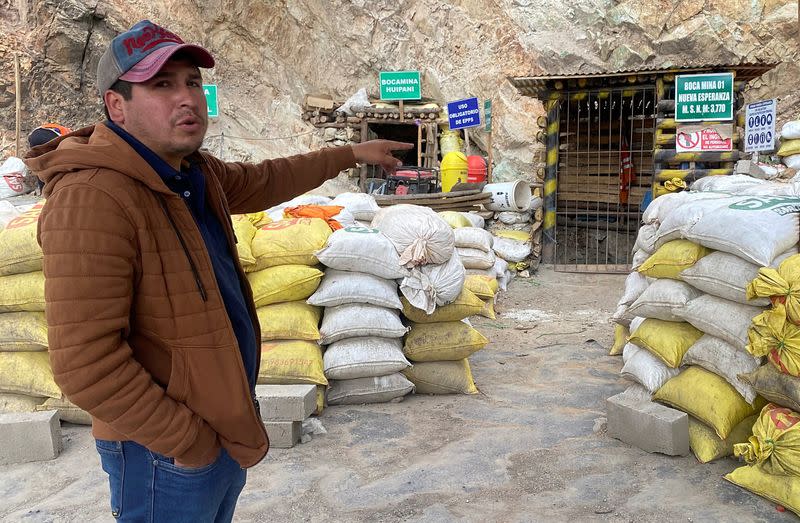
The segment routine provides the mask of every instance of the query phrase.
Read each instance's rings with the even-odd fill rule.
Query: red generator
[[[393,174],[387,177],[384,194],[393,194],[397,195],[414,194],[424,194],[440,192],[437,173],[435,169],[422,168],[414,166],[402,166]]]

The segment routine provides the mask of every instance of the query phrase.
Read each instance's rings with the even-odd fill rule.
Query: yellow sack
[[[405,376],[415,385],[417,394],[477,394],[478,390],[474,383],[469,363],[467,359],[456,361],[442,361],[418,363],[411,367],[402,371]]]
[[[34,397],[20,394],[10,393],[0,393],[0,413],[11,413],[32,412],[36,410],[36,407],[42,403],[43,399],[39,397]]]
[[[492,233],[497,237],[509,239],[525,243],[531,241],[531,234],[530,232],[511,230],[499,230]]]
[[[318,263],[315,253],[323,248],[332,232],[330,227],[325,220],[318,218],[293,218],[270,223],[263,226],[256,231],[252,244],[252,251],[256,263],[248,270],[256,271],[271,267],[283,265],[314,265]]]
[[[464,287],[473,293],[481,299],[486,300],[494,298],[499,288],[499,285],[495,277],[474,274],[466,276],[464,284]]]
[[[472,223],[464,216],[461,213],[453,211],[442,211],[437,213],[441,218],[449,224],[453,229],[465,227],[472,227]]]
[[[609,353],[610,357],[611,356],[621,355],[630,335],[628,328],[623,325],[615,324],[614,341]]]
[[[0,230],[0,276],[38,271],[42,271],[42,263],[43,253],[37,241],[37,224],[44,202],[36,205],[24,213],[10,221],[3,230]]]
[[[800,255],[793,255],[782,262],[777,269],[766,267],[759,269],[757,277],[749,283],[746,290],[748,299],[761,298],[771,298],[774,304],[781,303],[785,305],[787,317],[792,323],[800,324]]]
[[[671,368],[679,368],[687,351],[703,336],[703,332],[688,323],[682,322],[674,322],[648,318],[631,335],[628,341],[651,352]]]
[[[261,343],[261,362],[258,379],[258,384],[306,384],[327,385],[328,382],[324,375],[323,366],[323,357],[321,348],[317,343],[307,341],[284,340]]]
[[[666,278],[680,280],[680,272],[691,267],[702,258],[713,251],[707,248],[687,240],[680,239],[671,241],[663,245],[638,268],[639,273],[652,278]]]
[[[477,314],[490,319],[496,319],[496,313],[495,315],[494,305],[495,301],[493,297],[492,299],[483,300],[484,306],[482,310]]]
[[[47,352],[0,352],[0,392],[22,394],[31,396],[50,397],[61,397],[62,393],[54,380]]]
[[[767,356],[770,362],[782,372],[794,376],[800,376],[800,326],[793,324],[787,320],[785,308],[782,304],[777,304],[774,308],[756,316],[748,332],[748,338],[749,342],[746,348],[753,356]]]
[[[0,313],[5,312],[42,312],[45,310],[44,291],[44,276],[42,271],[10,275],[0,277]]]
[[[776,155],[783,157],[795,155],[800,153],[800,139],[793,139],[791,140],[782,140],[781,145]]]
[[[315,268],[303,265],[284,265],[250,273],[247,276],[252,288],[256,307],[261,307],[275,303],[304,300],[311,296],[316,290],[319,285],[323,275],[322,271]]]
[[[36,411],[57,410],[61,420],[71,423],[83,425],[91,425],[92,421],[89,413],[81,409],[73,404],[65,398],[49,398],[42,404],[36,407]]]
[[[735,457],[742,457],[750,465],[756,465],[765,472],[771,474],[789,476],[800,476],[800,415],[787,408],[770,403],[762,411],[752,429],[752,434],[746,443],[736,444],[734,448]]]
[[[461,321],[450,321],[441,323],[414,323],[406,338],[403,350],[405,357],[414,362],[424,362],[461,360],[483,348],[488,344],[489,340],[471,326]]]
[[[247,267],[255,264],[255,258],[252,253],[251,244],[256,232],[256,228],[247,215],[233,215],[231,217],[233,228],[237,241],[236,245],[239,259],[243,267]]]
[[[249,213],[245,215],[250,221],[256,229],[273,222],[273,221],[266,212],[262,211],[254,213]]]
[[[48,346],[48,332],[44,312],[17,312],[0,314],[0,351],[35,351],[46,350]]]
[[[689,444],[692,451],[700,463],[707,463],[720,458],[733,455],[733,448],[735,444],[746,442],[752,433],[752,428],[758,416],[753,415],[738,423],[726,440],[720,439],[713,430],[703,423],[689,416]]]
[[[281,339],[286,340],[300,340],[315,341],[320,339],[319,326],[321,315],[321,308],[308,304],[303,301],[295,301],[293,302],[279,303],[258,308],[256,312],[261,328],[261,341]]]
[[[327,387],[324,385],[317,385],[316,404],[316,409],[314,413],[316,415],[320,415],[323,411],[326,406],[326,393]]]
[[[723,378],[700,367],[691,366],[668,381],[656,391],[653,400],[666,404],[693,416],[712,428],[720,438],[726,439],[735,427],[746,418],[757,413],[766,402],[760,397],[756,397],[755,406],[749,405],[737,391]]]
[[[769,474],[757,467],[742,466],[723,477],[730,482],[762,497],[787,508],[800,517],[800,478],[793,476],[782,476]]]
[[[478,314],[484,309],[484,305],[483,301],[470,291],[466,289],[462,289],[462,291],[456,299],[452,303],[442,306],[437,307],[435,311],[429,315],[423,310],[412,306],[405,297],[401,297],[401,301],[403,306],[403,314],[411,321],[417,323],[427,323],[450,322],[458,321],[467,317]]]

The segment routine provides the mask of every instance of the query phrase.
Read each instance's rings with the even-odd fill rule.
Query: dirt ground
[[[622,360],[605,355],[613,332],[607,321],[624,282],[621,276],[572,275],[542,271],[531,279],[517,279],[498,303],[499,319],[473,322],[492,342],[470,359],[480,396],[413,396],[394,404],[331,407],[319,418],[328,432],[290,450],[272,450],[266,460],[251,470],[236,513],[236,521],[379,521],[464,522],[587,521],[636,522],[794,521],[793,514],[776,512],[776,506],[721,479],[738,465],[730,459],[703,466],[692,457],[679,458],[648,454],[606,436],[604,399],[625,389],[628,384],[618,376]],[[0,467],[0,517],[3,521],[68,522],[111,521],[106,482],[87,427],[65,426],[63,454],[55,461]]]

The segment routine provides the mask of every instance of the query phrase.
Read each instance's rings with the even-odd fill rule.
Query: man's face
[[[201,145],[207,129],[207,107],[202,85],[202,78],[198,68],[189,60],[169,60],[155,76],[146,82],[133,84],[131,99],[126,101],[118,94],[110,91],[106,93],[106,101],[112,121],[118,124],[174,167],[178,168],[182,159],[197,150]]]

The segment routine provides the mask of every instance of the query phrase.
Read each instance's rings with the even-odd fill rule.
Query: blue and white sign
[[[447,103],[447,110],[450,130],[476,127],[481,125],[480,111],[478,98],[475,97]]]
[[[752,103],[747,105],[746,109],[745,138],[745,152],[769,152],[774,150],[775,137],[776,131],[775,127],[776,115],[776,99],[771,99]]]

